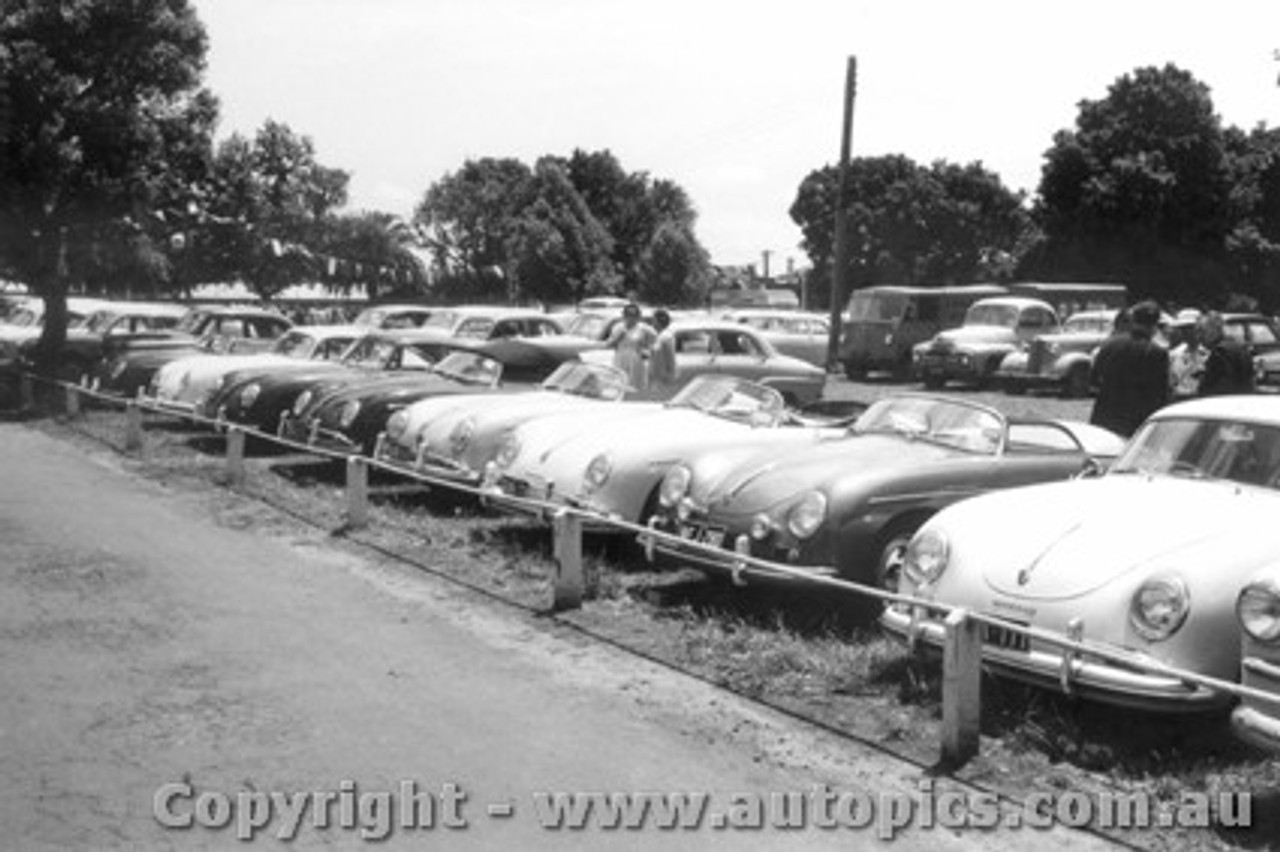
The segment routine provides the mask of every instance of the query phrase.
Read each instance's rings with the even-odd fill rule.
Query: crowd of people
[[[1156,303],[1144,300],[1118,315],[1115,333],[1100,348],[1093,360],[1092,381],[1098,390],[1090,422],[1125,436],[1130,436],[1151,413],[1174,400],[1200,396],[1251,393],[1255,390],[1253,361],[1244,345],[1224,333],[1223,317],[1217,312],[1184,314],[1168,328],[1168,345],[1159,342],[1161,311]]]

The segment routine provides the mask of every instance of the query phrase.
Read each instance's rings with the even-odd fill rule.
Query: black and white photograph
[[[698,0],[0,0],[0,852],[205,849],[956,850],[1280,852],[1280,262],[1280,4],[1251,0],[1218,3],[808,0],[753,4]]]

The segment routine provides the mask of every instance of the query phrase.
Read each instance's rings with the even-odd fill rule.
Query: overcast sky
[[[698,234],[717,264],[759,263],[765,250],[772,252],[771,272],[808,262],[787,211],[807,173],[838,160],[845,66],[850,55],[859,61],[853,145],[854,156],[903,153],[918,161],[983,162],[1013,188],[1033,192],[1054,131],[1073,125],[1079,100],[1102,98],[1114,79],[1139,67],[1174,62],[1210,87],[1216,109],[1228,125],[1280,125],[1280,0],[1163,1],[1075,0],[1066,4],[1020,0],[789,0],[782,2],[712,0],[193,0],[211,39],[206,83],[222,100],[221,134],[253,133],[270,117],[313,139],[321,163],[351,171],[351,207],[409,215],[429,185],[473,157],[514,157],[531,164],[541,155],[610,149],[625,167],[683,185],[699,212]]]

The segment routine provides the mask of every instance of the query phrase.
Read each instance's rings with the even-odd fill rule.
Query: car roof
[[[1050,304],[1041,299],[1031,297],[1019,296],[996,296],[981,299],[973,303],[973,306],[996,304],[1007,305],[1020,308],[1035,306],[1046,308],[1056,313]]]
[[[682,318],[673,321],[668,330],[677,331],[693,330],[700,331],[752,332],[756,330],[740,323],[721,319],[704,319]]]
[[[289,331],[305,334],[320,339],[325,339],[342,336],[363,336],[371,330],[366,326],[343,324],[335,325],[295,325]]]
[[[1212,419],[1235,419],[1280,426],[1280,395],[1261,394],[1204,397],[1190,400],[1165,407],[1152,415],[1152,419],[1164,419],[1182,416]]]
[[[150,316],[180,316],[188,312],[188,306],[174,303],[124,302],[113,302],[104,306],[100,310],[115,315]]]

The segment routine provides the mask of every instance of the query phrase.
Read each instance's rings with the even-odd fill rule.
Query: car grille
[[[1030,639],[1027,634],[998,625],[984,624],[983,638],[985,644],[1007,650],[1022,652],[1030,651]],[[1025,625],[1029,622],[1016,622]]]

